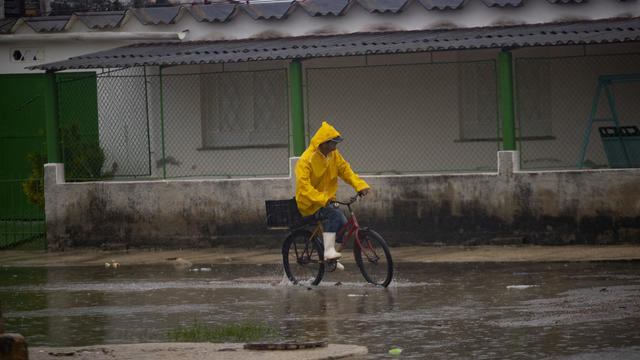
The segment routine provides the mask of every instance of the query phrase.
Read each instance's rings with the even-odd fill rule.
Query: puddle
[[[328,273],[319,287],[290,285],[279,265],[223,265],[199,266],[197,272],[165,266],[137,266],[66,268],[0,268],[0,295],[6,330],[19,332],[25,336],[30,346],[77,346],[103,344],[168,341],[168,331],[197,321],[212,326],[232,324],[248,319],[278,329],[280,340],[326,341],[368,346],[370,353],[359,359],[389,359],[389,349],[400,348],[404,359],[609,359],[634,359],[640,356],[640,262],[579,263],[396,264],[396,278],[387,289],[366,284],[353,263],[343,273]]]

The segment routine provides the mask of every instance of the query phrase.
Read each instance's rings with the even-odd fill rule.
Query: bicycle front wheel
[[[297,230],[290,234],[284,242],[282,252],[284,269],[287,276],[290,281],[295,284],[303,284],[318,285],[322,279],[324,273],[323,254],[323,248],[316,237],[311,240],[312,232],[305,230]]]
[[[354,240],[354,258],[364,278],[370,283],[381,286],[387,287],[391,281],[393,276],[393,263],[389,249],[383,238],[373,230],[360,230],[358,234],[359,242]]]

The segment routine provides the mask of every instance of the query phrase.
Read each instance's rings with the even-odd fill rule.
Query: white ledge
[[[186,36],[186,31],[180,32],[100,32],[78,33],[33,34],[20,34],[4,35],[0,36],[0,43],[22,42],[29,41],[61,41],[76,40],[81,41],[88,40],[92,41],[109,40],[183,40]]]

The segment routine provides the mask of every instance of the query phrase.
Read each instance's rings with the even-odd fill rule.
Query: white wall
[[[415,172],[457,170],[482,170],[495,169],[495,153],[498,149],[498,141],[467,142],[461,139],[459,126],[462,113],[476,110],[462,101],[461,92],[465,86],[479,86],[479,84],[467,84],[462,72],[466,67],[480,65],[482,69],[492,71],[491,82],[481,87],[489,92],[489,98],[481,100],[493,112],[493,134],[497,133],[497,115],[495,73],[497,52],[484,50],[476,52],[439,53],[416,55],[390,55],[346,58],[333,60],[318,59],[303,63],[308,74],[307,118],[311,137],[323,121],[327,121],[335,126],[347,140],[341,143],[339,150],[354,168],[362,172],[373,173]]]
[[[305,111],[307,130],[312,136],[322,120],[331,122],[349,139],[339,147],[355,168],[367,172],[469,170],[494,169],[493,153],[501,147],[498,141],[467,142],[460,139],[460,117],[474,108],[463,101],[462,65],[475,61],[497,61],[497,50],[468,50],[430,53],[311,59],[303,62],[309,80]],[[528,1],[523,7],[491,8],[476,0],[467,2],[462,9],[450,11],[427,11],[414,0],[400,14],[371,14],[355,3],[344,16],[311,17],[302,9],[297,9],[285,20],[254,20],[241,10],[227,23],[198,23],[183,9],[175,24],[150,26],[141,24],[130,12],[117,32],[189,31],[186,40],[213,40],[255,37],[291,36],[381,30],[415,30],[441,27],[484,26],[640,15],[639,2],[594,1],[566,6],[554,5],[544,1]],[[524,167],[548,167],[577,163],[597,76],[606,73],[640,72],[637,56],[615,56],[568,60],[563,57],[589,54],[640,52],[638,43],[628,44],[515,49],[514,60],[525,56],[562,57],[549,60],[552,65],[551,107],[553,139],[537,141],[527,140],[520,144]],[[290,149],[201,150],[201,120],[198,75],[183,75],[222,70],[220,64],[169,68],[164,70],[163,103],[165,128],[164,153],[176,161],[166,163],[166,176],[192,176],[220,174],[280,174],[287,170],[286,158],[291,154]],[[128,175],[127,169],[141,169],[149,166],[148,156],[142,150],[151,151],[151,175],[157,177],[162,176],[162,150],[159,76],[147,77],[147,104],[141,109],[142,82],[108,89],[99,95],[101,142],[107,151],[106,170],[115,161],[119,163],[119,174]],[[25,66],[61,60],[73,56],[130,44],[136,41],[50,41],[42,34],[43,41],[7,42],[0,37],[0,73],[23,73]],[[11,61],[11,51],[17,47],[41,50],[44,55],[40,61],[18,63]],[[287,69],[288,63],[283,61],[225,65],[224,71],[276,68]],[[586,159],[599,165],[605,161],[599,137],[594,130]],[[126,99],[138,99],[134,107],[146,114],[128,118],[122,111],[133,105],[113,105],[110,92]],[[637,112],[637,103],[631,97],[620,110],[623,124]],[[72,18],[66,32],[76,33],[92,31],[76,18]],[[36,34],[28,25],[18,25],[15,34]],[[149,140],[141,139],[140,133],[145,130],[148,112]],[[405,64],[403,66],[373,67],[373,65]],[[494,98],[487,100],[487,106],[496,107]],[[626,96],[622,87],[618,94],[621,100]],[[124,122],[108,127],[123,116]],[[340,68],[358,66],[357,70]],[[246,167],[239,172],[238,163]]]
[[[52,41],[47,38],[48,33],[37,33],[25,23],[18,25],[14,34],[6,34],[9,35],[40,35],[42,40],[30,41],[11,41],[3,40],[5,35],[0,34],[0,74],[43,72],[41,71],[27,70],[25,67],[69,59],[69,57],[82,55],[126,45],[133,43],[133,41],[123,41],[111,40],[89,41],[70,40],[62,41]],[[31,61],[17,62],[13,60],[11,55],[15,49],[32,49],[43,55],[39,61]],[[72,21],[69,24],[69,29],[65,32],[72,33],[79,33],[88,32],[89,30],[83,23],[76,18],[72,17]]]
[[[106,155],[105,170],[110,170],[114,162],[118,164],[117,175],[122,177],[143,176],[149,172],[149,153],[151,158],[151,178],[244,175],[286,175],[288,171],[288,160],[290,153],[288,147],[268,148],[213,149],[204,149],[202,143],[202,126],[201,101],[209,101],[200,94],[201,74],[215,72],[248,71],[279,69],[283,71],[282,100],[288,104],[286,76],[287,61],[266,62],[229,65],[204,65],[180,66],[163,69],[161,78],[157,67],[147,67],[146,87],[142,68],[110,72],[98,76],[100,141]],[[283,133],[283,138],[287,137],[288,133]],[[163,156],[168,160],[163,164]]]
[[[518,155],[511,152],[499,152],[498,172],[491,173],[388,176],[367,176],[363,178],[373,187],[363,206],[358,206],[358,216],[363,224],[372,224],[393,246],[404,245],[448,244],[453,245],[522,243],[544,245],[638,243],[640,198],[628,195],[640,185],[640,169],[518,172],[512,161]],[[196,180],[64,183],[63,164],[45,164],[45,192],[47,240],[50,251],[74,247],[95,247],[112,244],[152,248],[165,247],[175,248],[229,246],[241,247],[264,246],[277,248],[281,245],[283,233],[267,231],[265,224],[265,200],[290,198],[295,193],[295,177],[230,180],[210,179]],[[344,185],[338,194],[339,198],[352,194]]]
[[[121,71],[115,71],[103,73],[98,76],[98,114],[100,143],[105,153],[105,159],[103,171],[111,171],[115,163],[117,167],[116,174],[120,176],[151,175],[149,163],[150,127],[153,117],[148,115],[154,114],[147,103],[150,85],[145,86],[145,81],[152,82],[154,77],[145,78],[144,68],[134,68]]]
[[[598,76],[605,75],[640,73],[640,44],[614,44],[610,45],[561,47],[548,49],[524,49],[514,51],[514,61],[521,64],[547,62],[550,67],[550,104],[532,104],[532,106],[549,106],[552,123],[552,140],[527,140],[517,144],[522,156],[522,168],[544,168],[563,167],[568,165],[577,166],[584,141],[588,122],[596,91]],[[640,125],[640,120],[637,115],[640,111],[638,96],[640,92],[640,82],[612,85],[617,114],[621,125]],[[614,126],[610,123],[594,123],[589,140],[585,158],[586,166],[607,166],[608,163],[598,130],[599,126]],[[605,94],[602,92],[596,115],[599,118],[611,117]],[[520,97],[519,102],[531,102],[532,98]],[[526,114],[521,114],[520,121],[527,121]],[[535,59],[524,59],[531,57]]]
[[[322,121],[327,121],[336,127],[347,140],[340,145],[339,150],[356,171],[362,173],[416,173],[450,171],[482,171],[495,169],[495,152],[503,146],[500,138],[470,141],[461,137],[460,125],[463,118],[470,119],[479,108],[486,107],[496,134],[500,125],[497,79],[497,50],[475,50],[430,53],[313,59],[303,62],[305,130],[312,137]],[[548,103],[537,103],[538,98],[525,96],[517,88],[516,106],[520,103],[547,108],[551,129],[550,137],[539,140],[525,138],[517,143],[523,168],[576,168],[599,74],[640,73],[640,45],[619,44],[614,45],[552,47],[514,50],[514,62],[521,67],[532,62],[550,63],[549,88],[535,91],[549,91]],[[200,88],[203,73],[289,68],[286,61],[224,65],[179,66],[163,70],[164,151],[167,158],[166,177],[285,174],[288,169],[286,159],[292,152],[285,148],[202,149],[202,106],[206,98],[201,97]],[[148,70],[147,86],[152,176],[163,177],[159,76],[152,70]],[[127,156],[118,161],[148,166],[146,136],[140,136],[124,149],[109,150],[110,146],[125,144],[123,123],[112,128],[117,138],[102,142],[108,155],[117,152]],[[640,83],[615,86],[614,93],[621,125],[640,125],[635,114],[640,113],[640,102],[636,101]],[[607,162],[596,124],[591,135],[586,158],[587,164],[606,166]],[[115,110],[104,110],[113,106],[113,100],[101,99],[101,124],[128,116]],[[491,73],[486,84],[470,82],[467,69],[478,64]],[[126,89],[111,89],[116,98],[135,99],[144,89],[139,85]],[[521,123],[528,121],[527,114],[516,109],[516,136]],[[142,130],[146,124],[127,123],[126,128]],[[475,103],[468,97],[469,92],[479,93]],[[101,139],[114,136],[109,132],[101,132]],[[525,85],[516,76],[516,87]],[[112,161],[109,157],[104,166],[109,167]],[[122,166],[119,175],[127,175]]]
[[[172,157],[176,162],[167,162],[167,177],[183,176],[202,176],[213,175],[217,176],[236,175],[287,175],[289,151],[286,147],[273,148],[203,149],[202,138],[202,124],[201,101],[213,101],[200,96],[200,81],[209,81],[209,79],[201,79],[200,73],[216,72],[222,70],[221,65],[197,65],[195,66],[180,66],[163,70],[163,96],[165,147],[165,154]],[[283,61],[241,64],[223,67],[225,72],[249,70],[284,69],[288,68],[288,63]],[[286,70],[284,76],[282,86],[282,101],[288,103],[287,98]]]

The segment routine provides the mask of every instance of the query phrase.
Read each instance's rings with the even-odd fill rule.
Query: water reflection
[[[46,345],[64,346],[159,341],[167,341],[168,330],[197,321],[211,325],[227,325],[249,319],[279,329],[281,340],[326,341],[366,345],[371,353],[362,359],[388,358],[388,349],[399,347],[404,349],[401,357],[414,359],[499,358],[503,359],[588,357],[594,354],[603,357],[630,359],[639,357],[640,329],[640,262],[613,262],[609,263],[479,264],[397,264],[397,277],[388,289],[367,286],[352,263],[346,272],[329,274],[319,287],[292,286],[284,278],[279,265],[224,265],[211,267],[211,271],[189,271],[160,266],[123,266],[115,270],[98,267],[74,268],[0,268],[0,290],[7,331],[17,331],[25,335],[31,346]]]

